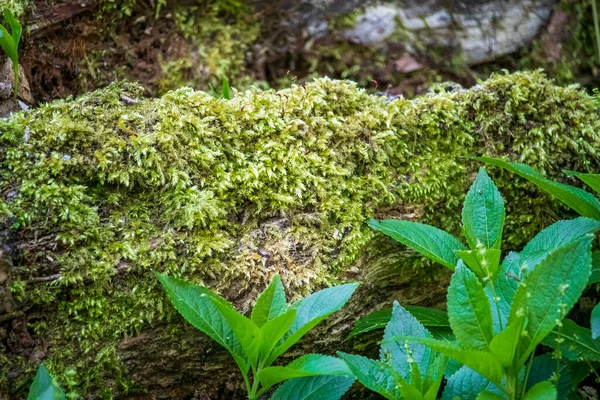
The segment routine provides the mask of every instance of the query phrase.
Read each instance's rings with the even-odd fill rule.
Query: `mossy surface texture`
[[[118,358],[117,344],[122,339],[168,320],[175,326],[179,323],[151,269],[209,284],[244,310],[276,271],[280,273],[292,298],[337,281],[349,267],[369,268],[360,257],[375,235],[365,225],[367,218],[406,215],[457,233],[462,200],[477,166],[463,156],[505,155],[555,175],[563,168],[582,170],[598,167],[596,151],[600,143],[598,113],[592,98],[578,89],[556,87],[539,72],[498,75],[469,90],[433,93],[412,101],[369,95],[349,81],[319,80],[279,92],[254,90],[238,93],[229,101],[184,88],[155,99],[141,99],[142,88],[134,84],[117,84],[74,100],[57,101],[0,121],[2,220],[15,237],[11,292],[19,309],[32,316],[27,325],[39,352],[68,389],[82,395],[92,392],[106,397],[129,390],[131,383]],[[507,200],[506,248],[516,249],[563,210],[535,189],[509,174],[490,171]],[[8,348],[0,370],[32,371],[36,361]],[[3,377],[1,390],[22,391],[30,378],[27,371],[16,378]],[[404,268],[420,268],[427,263],[407,263]]]

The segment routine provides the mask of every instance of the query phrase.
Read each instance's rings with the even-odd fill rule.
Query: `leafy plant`
[[[410,221],[370,221],[371,226],[454,271],[448,291],[448,318],[455,340],[439,339],[411,332],[385,338],[384,343],[409,348],[418,344],[458,361],[464,366],[450,376],[442,399],[468,398],[489,399],[518,399],[557,398],[558,393],[566,393],[571,387],[558,386],[568,373],[559,362],[541,356],[535,357],[536,348],[542,343],[555,347],[559,356],[566,350],[562,336],[565,325],[577,325],[564,318],[583,292],[591,272],[592,260],[591,247],[594,234],[600,227],[600,221],[581,217],[574,220],[557,222],[534,237],[520,253],[510,252],[501,263],[501,241],[505,215],[504,202],[498,190],[482,168],[465,199],[462,216],[463,231],[468,247],[451,235],[437,228]],[[553,367],[556,371],[549,376],[530,372],[535,364],[537,369]],[[575,348],[582,348],[585,343],[578,343]]]
[[[227,77],[223,77],[220,91],[217,91],[209,82],[209,89],[211,94],[216,98],[222,98],[227,100],[231,100],[231,91],[228,78]]]
[[[19,84],[18,53],[18,48],[22,32],[22,27],[18,20],[14,16],[10,10],[4,9],[3,13],[5,21],[7,22],[11,30],[11,34],[9,34],[7,28],[0,24],[0,46],[12,61],[14,74],[14,95],[17,96]]]
[[[224,299],[205,287],[156,273],[173,305],[187,321],[221,345],[231,354],[243,376],[249,399],[256,399],[275,385],[287,380],[273,395],[272,399],[339,399],[355,381],[345,363],[334,357],[316,354],[305,355],[284,366],[272,366],[273,362],[320,322],[343,307],[357,287],[357,282],[324,289],[294,303],[289,307],[286,302],[285,292],[279,276],[275,275],[271,283],[259,296],[249,318],[238,312]],[[295,390],[299,387],[310,387],[313,395],[307,396]],[[319,393],[328,393],[328,397],[320,397]]]
[[[417,342],[407,343],[391,342],[386,340],[401,335],[409,335],[428,339],[432,337],[431,333],[410,313],[396,302],[394,302],[391,317],[385,328],[384,341],[380,349],[380,360],[374,360],[361,356],[338,352],[338,356],[346,362],[356,377],[364,386],[390,400],[402,398],[411,399],[433,400],[436,398],[444,376],[444,372],[447,362],[447,358],[431,351],[428,347]]]
[[[52,377],[42,363],[38,369],[34,380],[30,388],[30,391],[28,396],[28,400],[65,400],[66,398],[65,394],[58,384],[55,378]]]

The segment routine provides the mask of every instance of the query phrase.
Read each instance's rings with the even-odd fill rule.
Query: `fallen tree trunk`
[[[222,294],[242,310],[247,310],[274,273],[281,273],[290,300],[337,281],[357,280],[363,283],[346,308],[331,317],[284,357],[283,362],[305,352],[363,351],[369,343],[343,341],[355,319],[394,301],[443,308],[449,272],[374,234],[364,223],[369,217],[419,220],[458,233],[461,201],[478,166],[463,157],[485,154],[521,160],[554,176],[563,168],[582,170],[584,161],[597,170],[600,125],[594,99],[577,89],[556,87],[537,72],[496,76],[469,91],[450,85],[413,101],[370,95],[346,81],[320,80],[280,92],[255,90],[236,94],[232,101],[214,99],[207,94],[184,88],[158,99],[141,99],[142,88],[134,84],[119,84],[72,100],[57,101],[0,121],[0,159],[3,249],[0,276],[0,372],[0,399],[22,398],[37,365],[43,360],[66,388],[87,398],[240,398],[242,386],[232,360],[218,346],[183,322],[170,306],[151,269],[204,283]],[[518,247],[566,211],[528,184],[498,170],[492,173],[507,202],[506,249]]]

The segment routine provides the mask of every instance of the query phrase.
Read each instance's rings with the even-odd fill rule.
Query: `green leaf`
[[[536,384],[527,392],[523,398],[523,400],[557,400],[557,391],[550,381],[545,381]]]
[[[291,308],[296,310],[296,318],[288,331],[284,336],[283,342],[276,347],[266,363],[269,365],[278,357],[297,342],[303,336],[315,326],[330,315],[343,307],[349,299],[358,286],[358,283],[352,283],[324,289],[313,294],[293,304]]]
[[[425,370],[425,375],[422,392],[424,400],[436,400],[442,382],[444,377],[444,371],[448,364],[448,358],[442,355],[436,354],[434,361],[430,365],[426,372]]]
[[[600,362],[600,339],[592,339],[592,335],[591,330],[578,325],[570,319],[564,319],[561,327],[558,327],[553,331],[544,339],[543,344],[556,349],[559,347],[563,356],[569,360],[574,361],[581,361]]]
[[[385,308],[367,315],[358,320],[354,325],[352,330],[347,338],[349,339],[354,336],[366,333],[378,329],[383,329],[391,319],[392,308]],[[423,326],[430,327],[450,327],[449,323],[447,313],[443,311],[426,307],[414,306],[406,306],[405,309],[419,321]]]
[[[505,160],[482,157],[476,159],[478,160],[493,165],[501,167],[517,174],[533,183],[554,196],[566,205],[585,217],[596,219],[600,219],[600,201],[594,197],[594,195],[582,189],[552,181],[545,178],[536,170],[525,164],[503,161]]]
[[[230,85],[227,77],[223,77],[222,82],[222,94],[223,98],[227,100],[231,100]]]
[[[251,315],[251,319],[258,327],[262,327],[266,322],[286,312],[287,308],[285,293],[279,274],[276,274],[267,288],[260,294],[252,311]]]
[[[478,250],[466,250],[456,251],[456,253],[467,266],[481,279],[489,279],[495,276],[500,263],[501,251],[497,249],[490,249],[482,248]]]
[[[584,217],[580,217],[572,220],[565,220],[559,221],[541,231],[528,243],[520,254],[521,258],[521,266],[527,271],[526,274],[530,271],[551,252],[558,248],[583,237],[589,234],[593,234],[600,229],[600,221]]]
[[[268,388],[276,384],[285,380],[306,376],[326,375],[352,377],[353,375],[346,362],[335,357],[316,354],[307,354],[293,361],[286,366],[278,366],[265,368],[259,373],[258,377],[264,388]]]
[[[65,394],[56,381],[48,372],[42,362],[38,370],[34,380],[30,388],[30,391],[28,396],[28,400],[62,400],[66,399]]]
[[[455,250],[462,250],[467,248],[460,241],[448,233],[432,226],[410,221],[400,220],[386,220],[382,221],[370,220],[368,225],[373,229],[378,230],[405,245],[425,256],[453,270],[458,260]]]
[[[292,379],[285,382],[278,388],[270,398],[272,400],[339,400],[345,394],[355,381],[354,377],[326,376],[311,376]]]
[[[458,371],[451,376],[448,380],[442,395],[442,400],[451,400],[455,398],[458,398],[462,400],[476,400],[477,394],[483,391],[491,391],[498,394],[502,393],[490,380],[466,366],[462,366]]]
[[[216,295],[206,288],[197,285],[187,281],[169,277],[156,271],[155,274],[164,287],[171,302],[177,310],[188,322],[225,348],[231,353],[240,356],[244,356],[241,347],[236,335],[233,334],[232,328],[217,307],[212,297]]]
[[[500,249],[503,228],[505,216],[505,211],[504,202],[500,193],[492,181],[483,168],[481,168],[465,199],[462,214],[463,231],[471,249],[478,250],[482,247],[489,249]]]
[[[530,390],[536,384],[544,381],[548,381],[554,378],[557,371],[557,361],[553,355],[553,353],[546,353],[533,359],[527,381],[526,390]],[[558,369],[559,375],[557,385],[558,399],[565,399],[567,398],[571,388],[571,377],[569,371],[569,367],[567,363],[561,362]]]
[[[357,379],[367,388],[377,393],[390,400],[397,400],[400,396],[400,392],[399,385],[395,377],[395,373],[392,367],[388,364],[361,356],[338,352],[338,356],[345,361]]]
[[[296,317],[296,309],[291,309],[283,314],[270,320],[260,328],[261,334],[260,333],[261,339],[259,355],[262,360],[267,360],[272,350],[278,342],[285,334],[288,330]]]
[[[456,360],[461,363],[471,368],[490,380],[494,383],[499,386],[503,375],[503,367],[496,359],[494,355],[487,351],[471,350],[463,349],[456,344],[429,338],[409,337],[400,337],[388,338],[385,342],[396,341],[404,342],[407,341],[415,341],[423,344],[438,352]]]
[[[450,324],[456,337],[463,347],[467,349],[482,350],[487,350],[492,339],[493,333],[492,316],[488,299],[479,280],[474,273],[469,270],[461,261],[457,265],[456,269],[452,277],[448,292],[448,312]]]
[[[6,53],[9,57],[13,63],[18,62],[18,56],[17,47],[15,43],[13,38],[4,26],[0,25],[0,46]]]
[[[526,328],[530,342],[525,353],[519,356],[526,358],[531,351],[552,331],[559,321],[563,319],[577,301],[585,288],[591,269],[591,246],[594,235],[588,235],[580,239],[567,244],[553,251],[533,269],[525,279],[523,284],[517,290],[513,303],[519,303],[519,298],[526,299],[528,324]]]
[[[432,355],[430,349],[426,346],[417,342],[412,342],[407,344],[396,342],[385,342],[388,338],[401,336],[410,337],[431,337],[430,333],[407,311],[395,300],[393,306],[392,317],[386,327],[383,339],[385,339],[380,349],[380,359],[386,361],[391,357],[391,366],[399,373],[401,377],[407,379],[409,374],[410,369],[409,358],[413,360],[418,366],[420,370],[426,371]]]
[[[5,7],[3,14],[5,19],[8,23],[11,29],[11,35],[15,44],[15,48],[19,48],[18,47],[22,33],[22,26],[9,9]]]
[[[598,303],[593,309],[591,315],[591,325],[592,339],[597,339],[600,335],[600,303]]]
[[[598,194],[600,194],[600,174],[593,174],[576,172],[576,171],[563,170],[563,172],[572,177],[576,177],[589,186]]]
[[[525,318],[524,316],[519,316],[509,323],[505,330],[494,336],[494,337],[490,344],[490,350],[504,367],[509,367],[513,365],[514,360],[521,335]]]
[[[599,283],[600,283],[600,251],[595,251],[592,255],[592,270],[590,276],[588,280],[588,284]]]

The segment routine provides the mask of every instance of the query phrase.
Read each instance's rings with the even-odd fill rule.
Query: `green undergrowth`
[[[277,271],[294,299],[320,287],[335,283],[348,268],[377,269],[376,257],[362,257],[374,236],[364,222],[371,217],[412,218],[457,234],[460,208],[475,168],[464,156],[505,155],[556,176],[562,168],[585,171],[585,162],[598,169],[596,150],[600,142],[598,114],[593,98],[576,88],[556,87],[539,72],[495,76],[467,91],[433,93],[411,101],[370,95],[351,82],[323,79],[277,92],[256,89],[238,93],[229,101],[184,88],[155,99],[142,99],[143,87],[123,82],[73,100],[57,101],[0,121],[0,165],[1,221],[11,225],[20,245],[13,261],[13,296],[23,310],[44,310],[29,321],[30,331],[48,353],[45,364],[71,392],[109,395],[137,389],[119,360],[118,341],[167,319],[176,331],[179,323],[150,269],[202,283],[235,300],[244,311]],[[507,202],[506,245],[517,249],[564,210],[527,183],[496,170],[494,177]],[[404,267],[404,279],[413,267],[422,274],[424,262],[379,237],[382,264]],[[28,386],[36,366],[6,349],[0,370],[25,370],[10,388],[0,387],[0,391],[21,392]],[[61,274],[51,282],[34,279]]]

